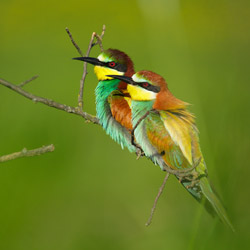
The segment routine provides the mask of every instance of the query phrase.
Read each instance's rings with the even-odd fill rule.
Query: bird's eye
[[[147,82],[145,82],[141,85],[146,88],[147,87],[149,86],[149,83]]]
[[[114,62],[109,62],[108,66],[109,65],[111,67],[115,67],[116,63]]]

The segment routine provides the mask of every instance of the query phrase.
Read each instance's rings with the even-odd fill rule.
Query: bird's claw
[[[196,179],[192,180],[190,185],[186,186],[187,189],[192,188],[199,182],[199,179]]]
[[[136,152],[137,157],[136,160],[137,160],[141,157],[145,155],[145,154],[142,149],[138,146]]]

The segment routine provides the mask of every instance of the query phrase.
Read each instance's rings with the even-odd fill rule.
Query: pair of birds
[[[198,134],[193,115],[187,109],[188,104],[176,98],[170,91],[164,78],[154,72],[144,70],[135,73],[133,63],[130,57],[123,52],[115,49],[108,49],[100,54],[97,58],[89,57],[82,57],[74,58],[94,65],[94,71],[99,81],[95,91],[97,116],[104,130],[123,148],[128,148],[129,152],[141,153],[150,159],[163,170],[167,171],[175,175],[179,181],[193,197],[204,205],[208,212],[213,215],[217,214],[222,221],[234,230],[223,206],[213,190],[207,177],[207,169],[200,148]]]

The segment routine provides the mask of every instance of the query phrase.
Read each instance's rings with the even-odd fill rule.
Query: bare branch
[[[83,109],[83,98],[84,84],[87,74],[88,74],[87,69],[87,62],[84,62],[83,70],[83,74],[82,77],[80,81],[80,88],[78,98],[78,107],[81,109]],[[94,39],[96,35],[95,31],[94,33],[93,31],[90,42],[89,43],[88,49],[86,53],[86,57],[88,57],[90,53],[90,51],[93,46],[92,46]]]
[[[166,183],[169,177],[169,173],[167,173],[162,184],[156,197],[154,202],[153,207],[152,207],[150,216],[146,224],[144,225],[149,226],[151,224],[152,220],[156,207],[158,201],[164,189]]]
[[[103,27],[102,32],[100,37],[101,37],[102,40],[104,35],[105,34],[106,28],[106,27],[104,24]]]
[[[97,44],[99,44],[101,51],[104,51],[102,43],[102,40],[105,33],[106,27],[104,24],[103,27],[101,35],[96,34],[96,36],[97,42],[93,44],[93,46]]]
[[[18,85],[20,87],[22,87],[28,83],[38,78],[40,76],[36,75],[31,78],[23,82]]]
[[[99,124],[99,122],[97,118],[96,117],[85,112],[84,112],[78,108],[75,108],[70,106],[55,102],[55,101],[41,97],[34,95],[24,90],[18,86],[11,83],[5,80],[1,79],[0,80],[0,84],[11,89],[16,92],[25,97],[36,102],[42,103],[46,105],[57,109],[62,110],[66,112],[71,113],[78,115],[82,117],[87,121],[91,122],[95,124]]]
[[[22,151],[13,153],[8,155],[1,156],[0,159],[0,163],[12,160],[23,157],[27,157],[36,156],[50,152],[54,151],[55,148],[53,144],[45,146],[43,146],[39,148],[30,150],[27,150],[25,147]]]
[[[74,40],[72,35],[68,28],[66,26],[65,30],[66,28],[66,31],[68,34],[72,43],[77,50],[79,54],[83,57],[83,54],[80,48]]]
[[[92,33],[88,48],[85,56],[88,57],[92,48],[97,44],[99,44],[101,51],[103,51],[102,39],[104,35],[106,27],[104,24],[103,27],[102,32],[100,36],[95,32]],[[88,74],[87,69],[87,62],[84,62],[83,70],[83,74],[81,79],[80,82],[80,88],[78,96],[78,107],[81,109],[83,109],[83,100],[84,84],[87,74]],[[72,43],[77,50],[79,54],[83,57],[83,54],[80,48],[74,40],[72,35],[68,28],[66,28],[66,30],[70,38]],[[95,44],[94,41],[95,37],[97,40],[97,42]]]

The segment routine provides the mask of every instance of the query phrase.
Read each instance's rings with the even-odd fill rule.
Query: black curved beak
[[[99,61],[97,58],[89,57],[78,57],[74,58],[71,59],[75,60],[79,60],[82,61],[95,65],[100,66],[104,66],[103,62]]]
[[[136,85],[136,81],[135,83],[132,78],[127,76],[119,75],[106,75],[106,76],[121,80],[122,81],[123,81],[132,85]]]

